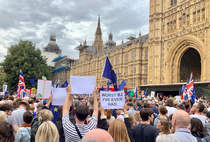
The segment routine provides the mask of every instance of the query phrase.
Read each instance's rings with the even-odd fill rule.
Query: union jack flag
[[[23,74],[21,69],[20,72],[18,86],[17,93],[18,91],[18,97],[22,99],[22,97],[23,99],[26,93],[26,91],[24,79]]]
[[[191,98],[193,101],[194,102],[195,97],[194,82],[193,77],[193,73],[191,73],[190,77],[185,88],[181,98],[182,99],[188,100],[186,99]]]

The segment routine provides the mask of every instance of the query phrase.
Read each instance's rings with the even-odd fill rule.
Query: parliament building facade
[[[96,76],[97,86],[106,84],[108,80],[105,78],[101,78],[104,65],[105,58],[107,55],[113,66],[118,78],[118,86],[122,80],[125,80],[127,88],[131,90],[137,87],[139,94],[142,94],[148,87],[149,91],[156,91],[156,93],[170,94],[175,95],[180,94],[179,90],[181,89],[182,84],[186,84],[192,71],[198,96],[202,93],[200,88],[204,87],[210,83],[210,48],[209,44],[210,40],[210,32],[209,28],[210,24],[210,0],[150,0],[149,29],[149,34],[142,36],[140,32],[138,37],[128,37],[127,43],[122,40],[122,44],[118,45],[113,41],[113,36],[110,32],[108,39],[105,43],[102,40],[102,32],[100,26],[100,16],[98,20],[98,25],[96,30],[94,43],[88,47],[86,41],[75,48],[79,51],[79,59],[71,66],[70,75],[91,76]]]

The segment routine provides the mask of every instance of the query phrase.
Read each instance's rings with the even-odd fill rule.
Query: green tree
[[[0,68],[0,90],[4,89],[2,88],[5,81],[6,74],[3,69],[4,68]]]
[[[10,90],[16,91],[17,89],[19,79],[20,69],[22,70],[25,82],[26,88],[32,88],[32,86],[30,82],[30,79],[34,78],[39,79],[43,76],[47,77],[47,79],[51,79],[51,70],[50,66],[47,65],[46,60],[41,55],[41,51],[38,49],[36,49],[34,44],[30,41],[24,41],[20,40],[18,44],[13,45],[9,48],[8,49],[8,55],[5,56],[5,61],[1,64],[6,74],[5,82],[6,80],[8,87],[9,91]]]
[[[206,96],[208,100],[209,98],[210,100],[210,85],[209,85],[205,87],[199,87],[202,89],[203,93],[204,94],[206,94],[203,96]]]

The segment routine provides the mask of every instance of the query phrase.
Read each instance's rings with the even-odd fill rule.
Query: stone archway
[[[193,48],[189,48],[183,55],[183,56],[180,63],[180,82],[187,82],[189,78],[189,74],[190,75],[192,71],[193,73],[193,77],[195,81],[200,81],[201,73],[201,59],[199,53]]]
[[[167,55],[166,63],[166,72],[167,78],[166,83],[180,83],[181,81],[180,75],[184,75],[182,73],[180,74],[180,69],[182,65],[181,63],[183,58],[186,62],[186,60],[193,62],[192,59],[185,59],[188,58],[184,56],[187,56],[185,55],[191,53],[196,54],[193,56],[197,56],[199,53],[200,59],[200,70],[201,70],[199,75],[196,75],[199,77],[195,77],[199,80],[197,81],[203,80],[204,76],[206,63],[204,45],[197,37],[188,35],[188,36],[181,37],[174,42]],[[188,79],[190,74],[188,75],[187,76]],[[197,64],[199,63],[197,62],[196,62]],[[186,55],[189,56],[191,55]]]

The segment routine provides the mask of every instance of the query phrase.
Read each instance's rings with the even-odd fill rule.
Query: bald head
[[[190,122],[190,118],[189,114],[185,111],[181,110],[176,110],[178,111],[175,111],[172,117],[172,124],[175,129],[182,128],[187,128],[189,126]]]
[[[113,138],[112,137],[107,131],[100,129],[94,129],[86,133],[81,142],[113,142]]]

